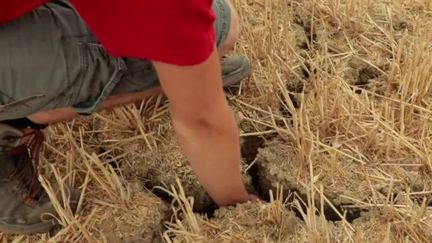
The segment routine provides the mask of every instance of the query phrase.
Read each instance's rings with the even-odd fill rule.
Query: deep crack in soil
[[[350,207],[353,205],[344,204],[335,205],[337,212],[327,204],[324,205],[324,215],[327,220],[332,221],[340,221],[343,219],[338,215],[345,215],[345,219],[350,222],[360,217],[363,210]],[[258,196],[265,201],[270,202],[269,192],[264,188],[270,188],[270,185],[264,186],[265,185],[272,182],[263,180],[263,173],[266,173],[260,165],[255,163],[250,166],[248,173],[252,180],[252,184]],[[243,153],[244,159],[249,163],[256,162],[258,155],[259,149],[265,147],[264,141],[266,140],[259,137],[250,137],[247,141],[242,144],[242,151],[248,151],[247,153]],[[299,199],[307,203],[307,195],[296,188],[284,188],[284,195],[288,196],[287,201],[287,205],[290,205],[295,199]],[[287,206],[287,209],[295,212],[296,216],[303,220],[302,216],[298,208]],[[307,207],[304,205],[302,210],[305,211]],[[320,208],[320,206],[316,204],[316,208]],[[351,208],[346,208],[348,206]]]
[[[243,139],[241,150],[242,152],[242,157],[250,166],[247,172],[252,179],[252,186],[255,193],[263,200],[267,202],[270,202],[269,192],[264,189],[267,182],[262,180],[262,174],[263,170],[257,163],[251,164],[257,159],[258,149],[264,147],[265,139],[259,136],[250,136]],[[342,204],[335,206],[338,212],[338,213],[326,203],[324,206],[324,215],[327,220],[332,221],[340,221],[343,219],[338,215],[345,215],[345,218],[349,223],[360,217],[363,210],[350,207],[353,205]],[[295,213],[298,218],[304,220],[299,209],[293,206],[292,203],[295,199],[299,199],[307,203],[307,195],[296,188],[284,188],[284,194],[285,196],[289,195],[287,199],[287,209]],[[149,184],[145,184],[144,186],[149,189],[157,196],[168,203],[173,203],[173,198],[166,192],[158,188],[154,188]],[[213,203],[203,208],[194,208],[194,212],[205,215],[209,218],[213,217],[215,212],[218,208],[216,204]],[[303,207],[302,209],[304,213],[308,206],[302,203]],[[316,208],[320,208],[320,206],[316,204]]]

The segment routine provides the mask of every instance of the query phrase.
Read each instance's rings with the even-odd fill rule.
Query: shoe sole
[[[57,225],[54,221],[50,222],[37,223],[37,224],[30,225],[26,225],[24,226],[20,225],[4,224],[6,223],[0,221],[0,232],[2,232],[12,234],[23,234],[27,235],[40,233],[44,233],[48,232],[54,227]]]

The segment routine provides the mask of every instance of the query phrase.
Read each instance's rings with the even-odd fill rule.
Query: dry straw
[[[250,204],[218,210],[212,219],[191,210],[202,192],[183,157],[172,154],[168,164],[159,164],[174,146],[166,103],[162,97],[155,97],[147,101],[139,108],[129,107],[99,114],[89,119],[76,121],[51,128],[41,169],[43,186],[50,190],[50,183],[70,184],[81,190],[83,195],[76,217],[61,203],[55,202],[63,228],[55,235],[17,236],[1,235],[3,242],[124,242],[141,239],[145,242],[326,242],[431,242],[432,148],[432,45],[432,2],[428,0],[235,0],[242,22],[242,37],[236,51],[248,54],[253,63],[254,75],[228,96],[245,138],[259,136],[265,138],[267,148],[261,149],[253,165],[244,165],[251,172],[258,168],[264,192],[274,189],[272,203]],[[165,218],[168,209],[163,201],[142,188],[141,184],[169,188],[174,200],[171,218]],[[178,185],[174,176],[163,185],[164,175],[173,172],[179,178],[183,187]],[[361,212],[361,217],[349,222],[350,212]],[[330,214],[337,222],[328,221]],[[112,224],[102,224],[108,219]],[[144,157],[145,163],[138,162]]]

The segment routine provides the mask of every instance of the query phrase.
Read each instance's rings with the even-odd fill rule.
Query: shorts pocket
[[[102,45],[84,41],[80,41],[78,44],[80,56],[79,59],[74,62],[69,63],[68,69],[74,70],[79,62],[80,70],[75,76],[81,80],[75,83],[79,84],[77,88],[77,92],[75,97],[73,106],[80,115],[88,115],[96,111],[100,105],[110,94],[122,77],[125,71],[125,65],[122,59],[111,56]]]

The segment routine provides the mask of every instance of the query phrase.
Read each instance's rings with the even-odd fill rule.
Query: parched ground
[[[82,191],[84,195],[76,216],[60,208],[60,222],[64,227],[50,234],[30,236],[0,235],[2,242],[297,242],[432,242],[432,53],[432,2],[428,0],[374,0],[235,0],[242,22],[242,38],[236,51],[247,55],[253,63],[254,75],[239,87],[227,91],[227,96],[238,120],[242,132],[243,172],[249,187],[268,202],[241,205],[214,211],[208,196],[202,189],[176,144],[164,100],[157,97],[144,103],[141,108],[128,107],[98,114],[90,118],[56,126],[49,129],[41,171],[48,180],[71,184]]]

